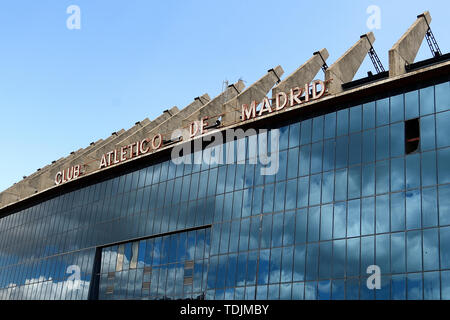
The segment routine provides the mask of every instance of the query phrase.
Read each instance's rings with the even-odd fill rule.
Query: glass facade
[[[261,175],[259,164],[175,164],[169,160],[64,194],[0,219],[0,299],[7,299],[250,299],[450,299],[450,82],[438,84],[343,108],[337,111],[292,123],[280,128],[279,169],[277,175]],[[418,118],[420,125],[420,147],[414,152],[405,154],[405,121]],[[378,265],[381,271],[381,289],[371,291],[366,284],[369,265]],[[225,151],[237,144],[227,143]]]

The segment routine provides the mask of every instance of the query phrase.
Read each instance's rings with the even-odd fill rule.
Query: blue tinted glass
[[[375,130],[371,130],[363,132],[363,148],[362,150],[363,162],[371,162],[375,161]]]
[[[407,272],[416,272],[422,270],[422,231],[411,231],[407,233]]]
[[[440,225],[446,225],[450,224],[450,185],[445,185],[447,186],[440,186],[439,189],[439,221]]]
[[[404,275],[393,275],[392,277],[392,281],[391,290],[392,290],[391,294],[391,298],[394,300],[405,300],[406,298],[406,276]]]
[[[375,166],[372,164],[367,164],[369,165],[364,165],[362,168],[362,192],[363,196],[366,196],[373,195],[375,191]]]
[[[347,203],[344,202],[340,203],[336,203],[334,206],[333,235],[333,239],[340,238],[344,238],[346,235],[347,213],[346,215],[346,204]]]
[[[322,171],[322,158],[323,144],[324,143],[320,142],[312,145],[311,162],[311,172],[312,174],[317,173]]]
[[[409,92],[405,94],[405,120],[416,118],[419,116],[419,105],[418,92],[417,90],[415,91]]]
[[[420,115],[422,116],[428,114],[434,113],[434,86],[431,86],[426,88],[420,89],[419,93],[420,105]]]
[[[394,193],[396,194],[391,194],[391,231],[397,231],[404,230],[405,228],[405,194],[403,193]]]
[[[312,121],[310,118],[309,120],[305,120],[301,122],[301,134],[300,143],[301,145],[309,143],[311,143],[311,137]]]
[[[382,235],[377,235],[375,240],[376,242],[376,251],[375,264],[379,266],[381,270],[381,273],[384,274],[389,273],[391,268],[390,267],[390,235],[388,234],[384,234]]]
[[[450,227],[440,228],[440,252],[441,268],[444,269],[448,269],[450,266]]]
[[[299,145],[300,131],[300,123],[297,123],[290,125],[289,136],[289,148],[296,147]]]
[[[362,200],[361,217],[361,233],[362,235],[373,234],[374,232],[375,218],[375,202],[373,197],[369,198],[363,198]]]
[[[359,276],[360,274],[360,238],[353,238],[347,240],[347,254],[346,275],[349,277],[355,276]],[[341,262],[344,263],[344,261]]]
[[[435,185],[436,183],[436,154],[433,150],[433,152],[427,152],[422,154],[422,186],[426,186]]]
[[[363,107],[363,129],[370,129],[375,127],[375,102],[369,102],[371,103],[364,104]]]
[[[385,159],[389,157],[389,126],[385,126],[376,129],[376,159],[378,160]]]
[[[384,195],[382,196],[378,196],[376,199],[376,233],[382,233],[389,232],[390,226],[390,220],[389,201],[389,197],[388,195]]]
[[[293,178],[298,176],[298,171],[299,163],[298,165],[299,159],[299,149],[297,148],[292,148],[294,149],[289,149],[288,154],[288,162],[287,175],[288,179]]]
[[[306,268],[306,280],[316,280],[318,277],[318,257],[319,255],[318,246],[317,242],[312,244],[308,244],[307,247]]]
[[[420,185],[420,154],[413,154],[406,157],[406,187],[407,189],[418,188]]]
[[[329,204],[331,205],[322,206],[321,209],[320,230],[320,240],[331,240],[332,238],[333,222],[333,205]]]
[[[438,150],[438,180],[439,184],[442,184],[450,182],[450,148],[446,148],[448,149]]]
[[[399,156],[403,155],[405,153],[404,148],[405,143],[404,142],[404,122],[394,124],[390,126],[390,152],[392,157]]]
[[[389,192],[389,162],[387,161],[383,161],[381,162],[377,162],[376,165],[376,193],[379,194]]]
[[[296,216],[296,226],[295,239],[295,243],[305,243],[306,241],[307,220],[307,216],[306,209],[302,209],[297,211]]]
[[[416,274],[408,274],[407,277],[407,299],[410,300],[421,300],[423,299],[422,286],[422,275],[423,274],[420,273]]]
[[[441,295],[440,294],[440,288],[441,290],[439,272],[428,272],[423,274],[424,280],[423,288],[424,294],[424,299],[427,300],[439,300]]]
[[[362,127],[362,106],[358,106],[350,108],[350,133],[361,131]]]
[[[400,273],[405,272],[406,266],[405,237],[405,233],[393,233],[391,236],[391,273]]]
[[[276,190],[275,197],[275,211],[279,211],[284,210],[285,206],[285,199],[286,187],[286,183],[284,182],[281,182],[276,184],[275,192]]]
[[[337,112],[337,136],[346,135],[348,134],[348,121],[349,114],[348,109],[344,109]]]
[[[328,140],[324,142],[323,163],[323,170],[326,171],[333,169],[334,169],[335,159],[335,144],[336,144],[334,140]]]
[[[336,167],[337,169],[345,167],[348,165],[348,136],[345,136],[337,138],[336,143]]]
[[[410,191],[406,193],[406,225],[407,229],[415,229],[421,227],[421,193],[417,190],[413,190],[415,191]]]
[[[381,126],[389,123],[389,98],[384,98],[386,99],[378,100],[376,103],[376,122],[377,126]]]
[[[434,149],[435,147],[435,128],[434,115],[430,115],[422,118],[420,118],[420,130],[421,146],[421,150],[427,150]]]
[[[320,207],[313,207],[308,209],[308,241],[318,241],[319,239],[320,218]]]
[[[323,173],[322,190],[322,203],[326,203],[331,202],[333,201],[334,189],[334,172]]]
[[[295,245],[294,260],[294,268],[293,273],[294,271],[293,280],[296,281],[302,281],[304,280],[305,268],[305,258],[306,250],[305,245],[297,245],[296,247]]]
[[[394,96],[390,98],[390,118],[391,123],[404,120],[404,105],[403,94],[399,94],[401,95]]]
[[[324,132],[324,139],[332,138],[335,137],[336,133],[336,113],[332,113],[325,115]]]
[[[360,197],[361,193],[361,167],[359,166],[355,166],[357,167],[353,167],[349,168],[348,181],[348,198],[350,199]]]
[[[450,119],[450,111],[446,112],[436,114],[436,123],[437,143],[437,148],[449,146],[450,144],[450,125],[449,127]]]
[[[405,189],[405,185],[404,160],[403,158],[394,158],[396,159],[391,159],[391,177],[390,175],[391,183],[391,192],[399,191]]]
[[[347,237],[352,237],[359,236],[360,234],[360,220],[361,216],[360,207],[360,201],[359,199],[357,200],[349,201],[348,204],[348,214],[347,233]]]
[[[333,278],[343,278],[345,274],[345,270],[346,248],[346,241],[345,239],[343,240],[339,240],[333,241]]]
[[[349,136],[349,165],[351,165],[361,163],[361,159],[362,141],[361,133],[357,133]]]
[[[324,117],[322,116],[320,116],[313,119],[313,127],[312,142],[316,142],[321,140],[323,139],[324,125]]]
[[[439,269],[439,244],[438,229],[435,228],[423,230],[423,270],[435,270]]]
[[[299,169],[300,176],[308,175],[310,171],[310,161],[311,149],[311,145],[307,145],[300,148],[300,152]]]
[[[336,171],[335,184],[335,201],[346,200],[347,198],[347,169],[343,169],[343,170]]]
[[[450,82],[446,82],[435,86],[435,94],[436,108],[436,112],[444,111],[449,109],[450,107]]]
[[[299,207],[304,207],[308,205],[309,185],[309,177],[298,178],[297,205]]]
[[[326,242],[321,242],[320,245],[320,251],[319,272],[319,278],[322,279],[326,279],[331,277],[332,255],[332,243],[333,242],[330,241]]]
[[[317,174],[319,175],[312,175],[310,179],[310,193],[309,205],[317,205],[320,203],[321,197],[321,182],[322,178],[321,174]]]

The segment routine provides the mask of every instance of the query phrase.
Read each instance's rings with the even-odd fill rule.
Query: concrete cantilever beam
[[[199,109],[187,116],[182,122],[182,127],[185,128],[189,126],[192,122],[201,120],[204,117],[208,117],[208,123],[213,124],[214,122],[222,112],[222,106],[242,92],[245,86],[244,81],[240,80],[235,83],[228,86],[226,90],[217,96]]]
[[[30,187],[40,191],[50,187],[55,184],[55,176],[57,172],[64,170],[70,167],[75,164],[83,164],[78,160],[95,148],[100,146],[106,143],[112,139],[116,135],[113,135],[104,140],[99,140],[90,145],[86,148],[80,150],[61,160],[56,162],[50,166],[49,166],[47,170],[42,170],[42,174],[26,181]],[[125,130],[121,129],[117,134],[119,134]],[[29,195],[28,193],[23,196]]]
[[[241,114],[241,110],[242,104],[249,104],[253,101],[260,103],[264,98],[270,90],[277,82],[281,81],[280,79],[284,72],[281,66],[278,66],[274,68],[269,70],[266,75],[265,75],[223,106],[222,111],[224,114],[223,118],[223,122],[224,126],[230,125],[239,121]]]
[[[154,127],[150,131],[148,127],[144,132],[140,132],[142,140],[147,137],[151,138],[153,135],[160,134],[162,135],[164,140],[170,140],[173,131],[177,129],[181,129],[183,119],[190,114],[209,103],[211,99],[207,93],[203,95],[195,98],[194,101],[180,111],[169,118],[156,127]]]
[[[374,33],[370,32],[365,34],[332,65],[326,70],[325,76],[325,80],[332,80],[328,86],[328,92],[331,94],[336,94],[343,91],[342,84],[352,81],[359,68],[364,60],[372,45],[375,41]]]
[[[155,119],[149,124],[143,126],[131,134],[126,136],[125,135],[121,137],[120,141],[116,141],[115,146],[111,146],[110,150],[103,150],[95,155],[98,160],[106,152],[113,151],[114,148],[124,146],[137,141],[140,140],[139,138],[144,130],[151,130],[159,125],[176,114],[181,111],[175,106],[170,109],[164,110],[162,114]]]
[[[276,96],[277,93],[282,92],[287,92],[291,89],[297,87],[301,87],[311,82],[320,70],[326,60],[328,59],[329,55],[328,51],[324,48],[317,52],[308,60],[302,65],[298,68],[285,79],[272,89],[272,98]]]
[[[394,76],[406,73],[405,65],[413,63],[419,50],[430,24],[432,19],[430,13],[427,11],[417,17],[417,19],[394,45],[389,51],[389,76]]]

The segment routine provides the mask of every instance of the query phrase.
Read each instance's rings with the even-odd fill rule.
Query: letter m
[[[250,108],[247,104],[243,104],[242,107],[242,117],[241,115],[242,121],[253,118],[256,116],[256,101],[252,101],[250,105]]]

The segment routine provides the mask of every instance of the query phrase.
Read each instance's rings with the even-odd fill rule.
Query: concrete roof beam
[[[307,84],[314,80],[315,77],[318,73],[329,56],[328,50],[324,48],[317,52],[308,60],[282,81],[276,86],[272,90],[272,98],[275,97],[278,92],[286,92],[293,88]]]
[[[328,92],[331,94],[336,94],[343,91],[342,84],[352,81],[376,39],[372,31],[363,36],[332,65],[326,70],[325,76],[325,80],[332,80],[328,86]]]
[[[222,111],[224,115],[223,118],[223,122],[224,126],[230,125],[235,123],[240,120],[242,104],[249,104],[253,101],[260,103],[277,82],[281,81],[281,76],[283,75],[284,71],[280,65],[274,68],[269,70],[266,75],[265,75],[223,106]]]
[[[245,87],[244,81],[240,80],[235,83],[228,86],[226,90],[217,96],[199,109],[192,113],[188,116],[182,121],[182,127],[185,128],[191,124],[192,122],[201,120],[204,117],[208,117],[208,123],[213,124],[222,113],[222,109],[223,105],[240,94]]]
[[[389,76],[397,76],[406,73],[405,66],[413,63],[415,59],[427,32],[432,19],[430,13],[427,11],[418,16],[416,20],[408,29],[389,51]]]

